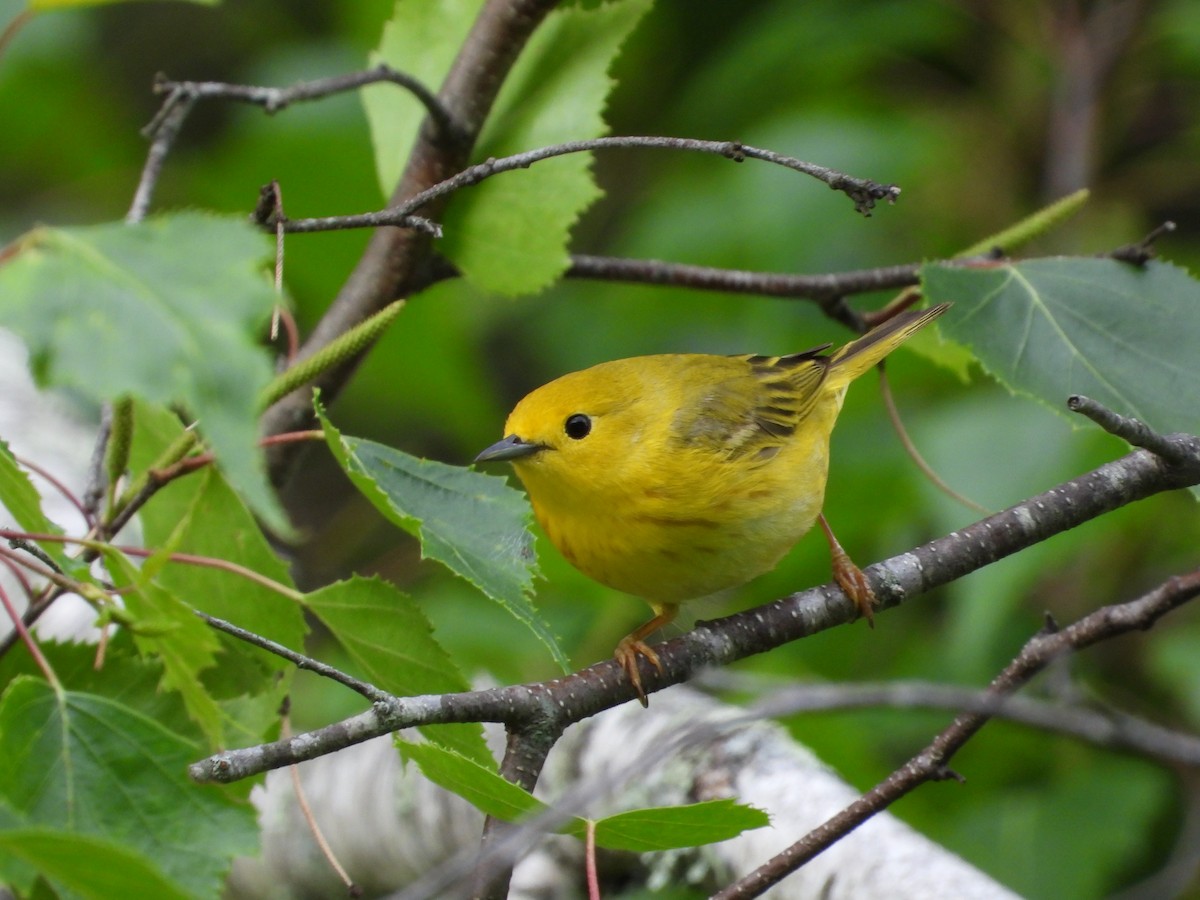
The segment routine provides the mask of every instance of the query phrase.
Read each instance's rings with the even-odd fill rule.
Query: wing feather
[[[782,357],[742,356],[723,358],[728,367],[728,376],[707,386],[702,396],[678,410],[672,426],[672,436],[681,447],[698,447],[719,452],[727,459],[750,458],[753,462],[763,463],[774,457],[814,408],[829,370],[830,358],[823,353],[830,345],[826,344],[803,352]]]

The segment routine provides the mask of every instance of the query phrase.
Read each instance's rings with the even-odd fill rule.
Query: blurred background
[[[676,154],[622,151],[599,156],[594,167],[606,195],[576,229],[575,251],[804,274],[866,268],[950,255],[1080,186],[1093,191],[1088,207],[1029,254],[1096,254],[1138,239],[1167,218],[1180,227],[1158,244],[1163,257],[1194,269],[1200,260],[1200,8],[1194,1],[843,2],[750,0],[728,5],[659,0],[618,61],[609,117],[613,132],[738,140],[902,187],[900,202],[865,219],[826,187],[775,167]],[[393,3],[242,0],[212,7],[181,3],[134,3],[36,15],[0,53],[0,245],[38,223],[79,224],[121,219],[128,207],[147,149],[140,132],[159,107],[151,82],[158,71],[175,78],[280,85],[363,68]],[[514,401],[556,375],[602,360],[659,351],[784,353],[851,336],[804,302],[572,281],[526,299],[490,298],[449,282],[415,297],[332,410],[342,430],[459,465],[496,439]],[[954,763],[969,781],[926,786],[893,811],[1027,897],[1200,897],[1200,796],[1195,775],[1003,723],[991,723]],[[756,684],[913,678],[982,686],[1051,614],[1064,623],[1195,567],[1200,530],[1192,497],[1158,496],[1067,534],[882,617],[874,632],[860,624],[820,635],[738,666]],[[349,94],[267,116],[257,108],[205,103],[193,114],[167,166],[155,206],[249,213],[262,183],[279,179],[290,216],[354,213],[382,206],[360,101]],[[995,510],[1125,452],[1119,443],[980,379],[966,382],[905,350],[890,358],[889,376],[908,429],[930,463],[956,490]],[[296,553],[297,578],[309,588],[352,571],[379,572],[412,590],[457,658],[506,682],[552,677],[553,663],[530,635],[472,590],[419,559],[414,541],[384,525],[321,454],[311,453],[288,495],[307,533]],[[852,390],[835,436],[826,514],[860,566],[901,552],[978,518],[924,481],[892,432],[873,376]],[[1106,644],[1079,657],[1034,689],[1101,697],[1163,725],[1200,729],[1200,610],[1184,608],[1146,635]],[[785,723],[854,785],[871,787],[949,722],[947,713],[877,711],[800,716]],[[538,601],[578,666],[606,658],[618,638],[647,616],[642,603],[591,584],[542,540]],[[367,235],[342,232],[289,238],[286,277],[302,330],[312,326],[353,266]],[[708,619],[829,580],[828,553],[820,536],[809,535],[777,570],[728,597],[687,611]],[[298,725],[324,722],[354,700],[313,686],[293,706]],[[0,0],[0,29],[18,17],[22,3]],[[884,296],[854,299],[860,310],[882,305]]]

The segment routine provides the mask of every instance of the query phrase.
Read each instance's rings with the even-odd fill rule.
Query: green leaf
[[[130,850],[120,842],[46,828],[22,828],[8,831],[0,830],[0,855],[18,859],[33,867],[61,893],[65,890],[72,896],[108,900],[115,897],[131,900],[169,900],[194,896],[181,889],[178,883],[167,879],[145,856]]]
[[[518,786],[508,781],[491,769],[452,751],[431,744],[397,740],[397,745],[405,759],[415,762],[428,780],[464,798],[486,814],[510,822],[547,811],[548,807]]]
[[[31,895],[30,886],[37,880],[38,873],[36,869],[14,855],[0,850],[0,890],[7,889],[20,897],[27,897]],[[24,828],[27,823],[0,799],[0,837],[9,832]]]
[[[355,485],[388,519],[420,539],[424,556],[437,560],[484,592],[530,629],[549,650],[565,672],[571,668],[548,625],[540,617],[529,599],[536,567],[528,525],[531,518],[527,500],[502,479],[430,460],[421,460],[380,444],[341,435],[318,409],[330,449]]]
[[[164,728],[198,744],[204,737],[188,715],[178,694],[159,690],[163,669],[161,661],[146,659],[137,654],[128,629],[117,629],[111,635],[105,650],[104,665],[96,670],[97,646],[72,642],[40,641],[39,646],[63,685],[72,691],[103,696],[152,719]],[[0,661],[0,685],[6,685],[22,674],[41,678],[40,671],[27,654],[8,653]]]
[[[16,461],[7,442],[0,440],[0,501],[22,530],[29,532],[63,534],[62,529],[50,521],[45,515],[41,506],[41,497],[25,472]]]
[[[71,387],[95,402],[131,395],[162,404],[183,405],[197,420],[221,467],[250,505],[276,528],[286,529],[285,519],[266,481],[262,455],[258,448],[257,397],[272,375],[268,356],[257,343],[257,334],[275,302],[275,294],[260,268],[269,255],[268,239],[244,221],[184,212],[134,225],[119,223],[67,229],[37,228],[20,240],[18,254],[0,269],[0,323],[18,333],[29,347],[33,371],[40,383]]]
[[[987,371],[1013,391],[1035,397],[1066,416],[1066,397],[1080,393],[1124,415],[1136,417],[1161,432],[1200,432],[1200,411],[1189,389],[1195,377],[1195,348],[1200,345],[1200,284],[1182,269],[1156,261],[1139,268],[1112,259],[1040,259],[976,269],[934,264],[923,269],[924,291],[932,302],[953,301],[955,305],[939,320],[944,334],[972,348]]]
[[[63,529],[49,520],[42,510],[41,497],[24,470],[16,461],[7,443],[0,440],[0,504],[8,513],[21,529],[28,533],[63,534]],[[80,566],[66,555],[64,545],[56,542],[44,542],[39,546],[58,563],[60,567],[86,579],[86,567]]]
[[[626,37],[651,6],[650,0],[618,0],[591,8],[565,7],[552,12],[535,32],[503,86],[476,148],[474,159],[497,158],[553,144],[601,136],[610,132],[602,113],[615,82],[607,73]],[[507,295],[538,292],[557,280],[568,267],[570,231],[581,214],[602,195],[591,174],[592,154],[573,154],[540,162],[524,171],[498,175],[460,193],[449,202],[444,221],[445,237],[438,248],[455,263],[467,280],[479,288]]]
[[[191,894],[215,897],[233,857],[256,852],[258,840],[254,814],[249,804],[235,803],[223,791],[190,783],[185,767],[198,756],[198,748],[143,715],[106,698],[68,691],[57,693],[44,683],[24,676],[11,683],[0,704],[0,798],[32,826],[91,836],[118,843],[152,863]]]
[[[732,838],[745,831],[769,825],[769,817],[763,811],[725,799],[675,807],[662,807],[628,811],[596,821],[596,843],[609,849],[639,852],[656,851],[696,846]],[[428,780],[466,799],[483,812],[501,820],[512,822],[550,811],[548,806],[496,773],[454,753],[432,745],[397,741],[403,757],[416,763]],[[586,821],[573,815],[559,831],[582,838],[586,832]]]
[[[174,481],[159,490],[139,514],[144,543],[155,548],[223,559],[260,573],[291,591],[293,587],[288,571],[265,540],[256,521],[218,472],[211,469]],[[302,649],[307,631],[298,591],[293,599],[262,585],[224,571],[167,561],[163,552],[142,566],[153,573],[154,583],[187,604],[295,649]],[[256,744],[278,726],[278,704],[290,687],[295,670],[286,660],[224,634],[213,632],[222,650],[216,666],[203,671],[203,689],[220,703],[223,731],[232,744]],[[130,460],[133,471],[145,471],[183,432],[177,416],[151,404],[134,402],[134,436]]]
[[[370,66],[387,64],[415,78],[431,91],[437,92],[482,7],[484,0],[397,0],[392,18],[384,25],[379,47],[369,55]],[[425,107],[407,90],[391,84],[365,86],[361,93],[373,144],[376,169],[383,197],[391,196],[413,148],[418,129],[425,116]]]
[[[220,644],[214,632],[194,614],[193,609],[170,592],[149,581],[145,570],[140,571],[122,554],[110,548],[103,551],[107,568],[121,586],[130,585],[134,589],[121,592],[126,611],[133,620],[130,624],[135,644],[144,656],[159,659],[164,667],[160,685],[163,690],[176,691],[183,701],[190,717],[200,726],[214,749],[226,746],[219,706],[200,679],[202,672],[216,665]]]
[[[474,160],[498,157],[557,143],[600,136],[609,132],[601,114],[614,83],[607,73],[624,40],[651,5],[649,0],[617,0],[587,8],[571,5],[552,12],[533,35],[506,79],[475,150]],[[538,163],[526,172],[501,174],[454,196],[445,215],[446,235],[439,247],[475,286],[505,294],[534,293],[556,280],[567,267],[569,233],[577,218],[601,195],[590,174],[591,154],[575,154]],[[398,4],[371,64],[387,63],[415,76],[434,91],[444,78],[483,3],[478,0],[409,0]],[[383,194],[390,195],[409,156],[425,109],[414,99],[388,84],[363,90]]]
[[[259,573],[289,590],[295,590],[288,570],[265,539],[253,516],[217,471],[207,470],[175,481],[160,490],[138,515],[147,546],[225,560]],[[154,575],[156,583],[194,607],[294,649],[302,649],[307,630],[298,600],[234,574],[205,567],[170,562]],[[225,651],[215,676],[227,683],[226,696],[274,690],[278,674],[291,675],[293,666],[276,656],[222,635],[220,639]],[[177,418],[164,409],[136,402],[131,465],[135,471],[145,470],[183,432]]]
[[[696,846],[731,839],[746,831],[769,826],[769,816],[761,810],[737,803],[731,799],[722,799],[681,806],[639,809],[610,816],[596,821],[596,843],[609,849],[636,852],[662,851]],[[572,831],[581,838],[584,833]]]
[[[397,695],[414,695],[467,691],[470,685],[433,636],[430,624],[411,598],[381,579],[355,577],[308,594],[304,603],[329,629],[356,663],[366,679],[377,687]],[[478,724],[432,726],[421,730],[427,738],[457,751],[472,760],[494,768],[495,762],[483,739],[482,727]]]

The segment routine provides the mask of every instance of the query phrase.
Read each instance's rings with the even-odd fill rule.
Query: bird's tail
[[[845,345],[832,355],[826,383],[835,389],[845,386],[874,366],[922,327],[945,312],[950,304],[945,303],[923,310],[906,310],[883,323],[860,338]]]

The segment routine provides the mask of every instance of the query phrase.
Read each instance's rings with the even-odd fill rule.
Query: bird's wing
[[[784,357],[750,356],[727,357],[727,376],[705,385],[696,397],[679,409],[672,424],[672,437],[683,446],[718,450],[728,459],[749,458],[764,461],[773,457],[812,411],[829,368],[829,357],[822,355],[828,344]]]

